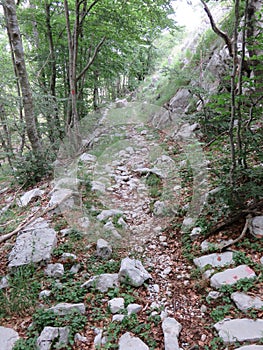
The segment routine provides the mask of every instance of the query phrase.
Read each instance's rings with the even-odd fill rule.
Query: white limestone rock
[[[12,350],[15,343],[19,338],[19,334],[14,330],[13,329],[1,326],[0,327],[0,338],[1,350]]]
[[[74,304],[68,303],[60,303],[56,305],[48,309],[56,314],[61,315],[66,315],[72,312],[78,312],[81,314],[85,314],[86,310],[85,304],[83,303]]]
[[[45,327],[41,333],[37,340],[37,349],[40,350],[50,350],[53,345],[57,348],[61,348],[64,344],[64,346],[68,344],[69,328],[67,327]],[[54,342],[55,340],[58,340],[54,343]]]
[[[83,288],[94,288],[104,293],[108,291],[108,289],[118,286],[118,274],[100,274],[102,275],[95,276],[89,279],[89,280],[80,286]]]
[[[119,312],[124,309],[124,298],[120,297],[115,297],[117,298],[114,298],[108,301],[108,305],[110,310],[112,314],[115,314]]]
[[[215,324],[214,327],[218,331],[219,335],[226,344],[230,343],[250,341],[257,341],[262,338],[263,330],[263,320],[259,319],[255,320],[245,318],[243,319],[226,319]]]
[[[94,155],[86,153],[84,153],[79,157],[80,161],[90,163],[88,162],[92,163],[95,163],[97,161],[97,157]]]
[[[50,277],[54,277],[59,278],[63,276],[64,274],[64,268],[63,264],[59,263],[54,263],[56,264],[48,264],[45,270],[45,274]]]
[[[43,261],[47,261],[51,258],[51,254],[57,243],[56,233],[53,228],[49,228],[47,223],[47,227],[41,228],[34,228],[30,229],[26,228],[25,230],[21,231],[17,237],[16,242],[10,254],[8,259],[10,268],[28,264],[31,263],[38,263]],[[46,224],[46,222],[41,224]]]
[[[149,350],[149,348],[140,338],[132,336],[131,335],[129,332],[127,332],[121,336],[119,342],[119,350]]]
[[[241,265],[232,269],[228,269],[222,272],[217,273],[212,276],[210,280],[210,285],[214,288],[218,289],[224,285],[231,285],[235,284],[239,280],[245,278],[255,278],[256,276],[255,272],[248,266],[246,265]]]
[[[162,322],[162,329],[164,334],[164,338],[165,350],[179,350],[180,348],[178,342],[178,337],[182,328],[181,324],[173,318],[169,317],[166,317]]]
[[[0,289],[5,289],[9,287],[8,276],[5,276],[1,278],[0,283]]]
[[[133,286],[138,287],[142,285],[145,281],[151,278],[151,276],[145,269],[140,261],[135,259],[131,259],[127,257],[122,260],[120,269],[119,274],[119,281]]]
[[[222,267],[234,263],[233,256],[233,252],[224,252],[222,253],[215,253],[207,255],[202,256],[194,259],[194,264],[201,269],[203,269],[205,266],[210,265],[213,267]]]
[[[142,306],[138,304],[134,303],[130,304],[127,307],[128,316],[129,315],[134,314],[135,312],[135,314],[139,313],[142,309]]]
[[[113,322],[122,322],[125,316],[126,315],[119,314],[115,314],[114,316],[113,314],[112,321]]]
[[[239,310],[244,311],[252,308],[255,309],[259,309],[263,307],[263,300],[262,300],[258,297],[253,297],[246,294],[242,292],[235,292],[231,294],[231,298],[234,302]]]
[[[45,191],[38,189],[40,188],[37,188],[33,189],[24,193],[17,201],[18,206],[23,207],[27,206],[31,201],[33,199],[38,197],[42,197]]]
[[[255,216],[251,221],[249,228],[252,235],[253,235],[258,238],[263,238],[263,216]]]
[[[112,254],[112,248],[110,244],[105,240],[100,238],[99,240],[98,238],[96,250],[97,256],[98,256],[103,259],[110,259]]]
[[[44,290],[40,292],[39,295],[39,299],[44,299],[49,297],[52,293],[52,291],[50,290]]]
[[[104,221],[108,219],[110,217],[117,215],[122,215],[123,213],[123,211],[116,209],[111,209],[109,210],[103,210],[97,217],[98,220],[100,221]]]

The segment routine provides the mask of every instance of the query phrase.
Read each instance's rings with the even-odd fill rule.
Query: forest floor
[[[44,275],[45,266],[39,265],[18,269],[19,273],[8,269],[8,255],[15,243],[16,235],[0,245],[0,276],[10,275],[10,287],[1,290],[1,325],[15,329],[21,337],[36,340],[36,329],[30,332],[29,327],[33,320],[41,327],[48,325],[62,325],[73,323],[71,319],[52,321],[36,310],[45,309],[60,302],[76,303],[83,302],[86,306],[85,319],[76,319],[72,332],[77,332],[85,338],[75,339],[75,343],[70,345],[70,349],[95,349],[94,340],[97,330],[102,330],[107,339],[106,344],[97,346],[103,349],[113,349],[117,347],[118,339],[124,332],[129,331],[140,338],[152,349],[158,350],[165,349],[161,318],[167,316],[175,318],[182,326],[179,338],[180,348],[184,350],[205,349],[226,349],[213,326],[216,322],[226,318],[234,319],[247,317],[255,319],[262,319],[262,309],[243,312],[237,309],[230,298],[231,290],[215,300],[210,299],[206,296],[213,290],[209,278],[205,278],[203,272],[193,262],[194,258],[207,254],[201,251],[201,245],[205,238],[205,233],[201,231],[194,239],[190,239],[191,229],[185,231],[183,224],[190,206],[194,187],[194,174],[187,161],[180,142],[173,140],[159,130],[152,131],[145,125],[133,126],[128,125],[114,132],[114,151],[107,135],[102,148],[95,147],[89,153],[96,157],[96,166],[83,162],[78,173],[80,181],[79,191],[85,213],[90,219],[90,227],[83,233],[76,228],[74,220],[58,212],[49,212],[44,216],[57,233],[58,242],[49,263],[60,263],[63,252],[76,254],[79,270],[74,274],[69,271],[74,262],[68,261],[64,262],[65,274],[57,280]],[[43,181],[28,189],[38,188],[44,191],[43,195],[34,199],[25,207],[18,207],[17,200],[26,191],[16,188],[9,188],[9,184],[6,180],[1,183],[1,208],[8,207],[0,216],[0,229],[2,235],[12,231],[23,220],[38,208],[44,208],[49,204],[53,184],[51,180]],[[128,256],[140,260],[145,268],[151,275],[151,279],[138,288],[122,285],[105,293],[92,290],[85,290],[79,286],[94,275],[105,273],[118,273],[122,259]],[[262,269],[261,259],[263,250],[262,241],[249,235],[229,249],[236,252],[235,264],[247,264],[255,269],[258,276],[256,280],[242,282],[238,289],[263,298]],[[142,310],[122,323],[112,322],[112,315],[108,307],[108,301],[114,297],[124,297],[126,307],[130,303],[136,303],[142,306]],[[120,242],[112,238],[111,242],[113,253],[110,260],[105,261],[96,255],[96,240],[101,237],[111,239],[110,234],[103,225],[108,223],[112,224],[124,239]],[[207,239],[212,245],[209,253],[214,251],[215,244],[230,238],[235,239],[242,231],[246,218],[242,218],[237,222]],[[121,215],[113,216],[99,227],[95,217],[105,209],[117,209],[122,211]],[[210,216],[201,214],[193,226],[198,227],[203,223],[209,224]],[[51,290],[51,296],[40,301],[38,296],[41,290]],[[28,339],[19,349],[34,349],[33,344]],[[228,350],[237,349],[237,343],[226,346]],[[63,229],[73,228],[68,235],[63,235]],[[93,189],[95,182],[102,190]],[[89,236],[89,231],[97,231]],[[122,217],[122,224],[118,221]]]

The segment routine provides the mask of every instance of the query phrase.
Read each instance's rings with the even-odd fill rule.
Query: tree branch
[[[200,0],[204,7],[204,9],[207,14],[210,21],[211,26],[213,31],[224,40],[226,44],[229,51],[230,56],[233,57],[233,51],[231,39],[229,38],[227,34],[220,30],[217,26],[211,13],[209,8],[204,0]]]
[[[106,39],[105,35],[99,43],[94,50],[93,54],[86,66],[85,66],[79,75],[77,76],[76,81],[80,81],[78,80],[83,76],[93,63],[101,47],[105,41]]]

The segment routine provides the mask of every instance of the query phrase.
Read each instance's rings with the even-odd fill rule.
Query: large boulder
[[[127,332],[121,336],[119,342],[119,350],[149,350],[149,348],[140,338],[132,336],[131,335],[129,332]]]
[[[10,253],[8,258],[9,262],[8,266],[11,268],[32,263],[38,263],[44,261],[44,262],[50,260],[51,254],[57,243],[56,233],[54,229],[49,227],[48,223],[43,219],[32,224],[24,229],[20,233],[17,237],[15,245]]]
[[[243,319],[227,319],[219,322],[214,325],[215,329],[218,331],[219,335],[225,343],[230,343],[250,341],[257,341],[262,338],[263,330],[263,320],[259,319],[255,320],[245,318]]]
[[[19,336],[17,332],[10,328],[0,326],[0,338],[1,350],[12,350],[15,343],[19,338]]]
[[[151,276],[145,269],[140,261],[135,259],[131,259],[127,257],[122,260],[120,269],[119,274],[119,278],[120,282],[121,282],[137,287],[141,286],[145,281],[151,278]]]
[[[62,347],[67,345],[68,341],[69,332],[69,328],[67,327],[45,327],[41,333],[37,340],[37,349],[40,350],[50,350],[52,346],[56,345],[55,346],[55,348],[62,348]]]

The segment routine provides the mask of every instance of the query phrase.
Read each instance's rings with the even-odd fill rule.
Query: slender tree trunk
[[[27,134],[32,147],[33,152],[38,156],[42,156],[43,152],[41,139],[38,134],[34,112],[34,107],[31,88],[29,83],[25,61],[24,57],[24,53],[23,46],[18,23],[16,12],[16,6],[14,0],[6,0],[3,5],[6,22],[7,30],[10,36],[11,44],[11,49],[14,55],[15,63],[15,68],[17,72],[21,89],[24,110]]]

